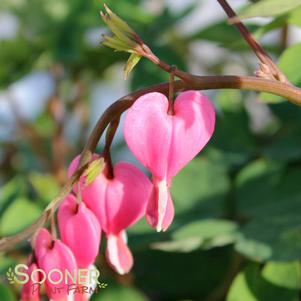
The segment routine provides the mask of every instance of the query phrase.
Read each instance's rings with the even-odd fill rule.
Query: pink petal
[[[104,174],[100,173],[94,180],[92,183],[87,186],[84,185],[84,177],[81,177],[81,195],[85,203],[90,210],[95,214],[99,221],[102,229],[106,232],[107,227],[107,221],[105,212],[104,201],[106,193],[106,189],[108,180]],[[70,178],[75,171],[79,163],[80,155],[74,158],[70,165],[68,169],[68,175]],[[73,190],[77,193],[77,185],[73,185],[75,186]],[[98,155],[94,154],[93,157],[99,157]]]
[[[187,91],[182,93],[176,98],[174,107],[175,111],[175,115],[173,117],[173,130],[172,143],[170,149],[168,171],[167,177],[169,178],[174,176],[191,160],[202,150],[212,136],[215,125],[215,113],[214,108],[209,99],[204,95],[197,91]]]
[[[114,270],[118,273],[122,275],[129,272],[133,265],[133,257],[126,243],[125,232],[121,232],[120,234],[116,235],[108,235],[107,240],[107,244],[106,257],[108,262]]]
[[[114,179],[108,179],[104,173],[99,174],[90,185],[81,188],[82,197],[88,208],[90,208],[99,220],[102,229],[107,233],[117,234],[121,231],[130,226],[140,219],[145,213],[147,204],[152,188],[151,182],[145,174],[133,165],[125,162],[119,162],[114,167]]]
[[[77,272],[77,266],[76,261],[72,252],[66,245],[59,240],[55,240],[52,247],[44,256],[40,258],[39,266],[48,276],[45,282],[47,294],[50,299],[56,300],[60,300],[67,297],[68,290],[68,285],[74,284],[73,279]],[[54,269],[57,269],[63,273],[63,277],[61,282],[61,275],[57,272],[53,272],[50,277],[49,272]],[[70,273],[71,277],[68,277],[67,285],[65,282],[64,275],[66,270]],[[55,284],[48,280],[51,276],[51,280],[60,283]],[[58,288],[62,288],[59,292]]]
[[[86,205],[82,202],[78,205],[74,195],[71,194],[65,198],[58,211],[58,222],[62,241],[71,249],[76,259],[78,266],[82,268],[88,267],[89,265],[93,263],[98,253],[99,249],[101,235],[101,231],[99,223],[96,217],[92,211],[86,207]]]
[[[37,259],[38,263],[39,263],[40,258],[44,256],[52,245],[53,241],[52,237],[48,230],[45,228],[41,228],[34,236],[32,240],[32,247],[35,251],[35,255]]]
[[[147,207],[146,218],[148,223],[159,232],[163,230],[164,232],[170,225],[174,217],[174,208],[169,189],[169,185],[168,185],[166,180],[162,180],[162,181],[154,179],[154,184],[151,196]]]
[[[166,175],[168,164],[168,158],[172,135],[172,116],[167,114],[168,106],[167,98],[162,93],[153,92],[144,95],[137,99],[133,105],[128,111],[126,115],[124,127],[124,136],[128,146],[133,153],[142,164],[151,171],[155,177],[163,179]]]
[[[214,109],[207,97],[196,91],[187,91],[180,94],[175,101],[175,115],[167,115],[168,101],[164,94],[155,92],[146,94],[140,97],[127,112],[124,129],[124,133],[125,139],[130,149],[142,164],[148,168],[156,178],[160,179],[169,178],[173,176],[196,155],[197,155],[206,144],[212,135],[214,129],[215,119],[215,114]]]
[[[40,293],[39,284],[34,284],[40,281],[38,272],[37,274],[36,272],[34,278],[35,276],[35,282],[32,281],[29,277],[29,281],[23,285],[21,292],[21,301],[40,301]],[[39,268],[37,266],[35,263],[33,263],[29,265],[29,269],[26,272],[29,276],[30,277],[32,272],[33,271]]]
[[[110,180],[107,186],[105,207],[106,213],[106,217],[108,221],[108,233],[113,234],[117,234],[135,223],[145,215],[146,208],[148,200],[149,199],[152,187],[150,180],[145,174],[133,165],[125,162],[119,162],[114,167],[114,179]]]

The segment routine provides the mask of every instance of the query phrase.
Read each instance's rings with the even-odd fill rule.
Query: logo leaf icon
[[[98,285],[100,289],[103,289],[107,287],[109,285],[106,283],[101,283]]]
[[[14,284],[15,282],[15,275],[11,267],[10,267],[6,273],[7,278],[10,284]]]

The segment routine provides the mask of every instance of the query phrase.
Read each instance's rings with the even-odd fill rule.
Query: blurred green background
[[[278,97],[246,91],[221,90],[205,92],[214,102],[217,112],[217,122],[214,136],[204,151],[174,178],[172,190],[177,215],[172,226],[166,233],[157,234],[142,221],[128,230],[129,244],[134,253],[135,265],[131,274],[121,277],[113,273],[107,266],[101,254],[97,262],[103,280],[109,286],[91,298],[96,301],[147,301],[199,300],[204,301],[296,301],[300,299],[301,275],[301,109]],[[164,81],[168,78],[166,74],[144,59],[137,65],[127,81],[123,81],[123,68],[127,55],[115,52],[100,45],[101,33],[107,32],[98,14],[104,1],[82,0],[1,0],[0,11],[0,236],[15,234],[36,219],[66,180],[66,167],[72,158],[81,151],[92,127],[105,108],[115,100],[133,90]],[[237,31],[226,23],[223,12],[216,1],[108,0],[107,4],[132,25],[160,58],[185,70],[204,75],[237,74],[253,74],[258,63]],[[288,78],[296,85],[301,85],[301,1],[289,0],[279,9],[279,0],[262,0],[246,10],[246,15],[266,17],[247,20],[247,26],[275,59]],[[25,261],[30,251],[29,244],[25,242],[15,250],[0,256],[0,301],[19,300],[20,287],[8,284],[5,273],[9,267]],[[113,161],[122,159],[137,163],[125,145],[120,129],[114,142]],[[252,2],[244,0],[232,0],[231,4],[239,10]]]

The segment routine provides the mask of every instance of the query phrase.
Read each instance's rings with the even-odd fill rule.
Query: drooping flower
[[[39,268],[43,270],[47,276],[45,283],[47,295],[52,300],[65,300],[68,295],[68,285],[74,284],[73,281],[77,272],[77,266],[75,258],[69,247],[64,244],[61,240],[53,238],[46,228],[41,228],[35,236],[32,243]],[[67,277],[67,282],[65,278],[64,279],[67,270],[71,277]]]
[[[26,272],[26,273],[29,277],[29,279],[23,286],[21,292],[21,301],[40,301],[40,291],[39,282],[40,280],[39,273],[34,273],[34,282],[31,277],[32,272],[38,269],[36,263],[30,263]]]
[[[144,166],[150,170],[153,176],[153,182],[154,186],[147,210],[147,219],[148,223],[159,231],[167,229],[173,220],[174,210],[169,190],[171,183],[171,179],[192,159],[196,156],[207,143],[212,135],[214,130],[215,120],[215,112],[213,106],[207,97],[196,91],[188,91],[181,93],[174,101],[174,115],[168,114],[168,100],[163,94],[155,92],[146,94],[140,97],[127,112],[124,127],[124,133],[125,139],[130,149],[136,157]]]
[[[94,262],[99,250],[101,235],[100,225],[94,213],[82,202],[78,205],[76,198],[73,194],[69,194],[62,203],[58,211],[58,223],[62,241],[71,249],[75,257],[79,268],[85,268],[89,266]]]
[[[86,186],[82,183],[81,192],[83,200],[90,209],[94,212],[100,223],[102,230],[106,233],[107,241],[107,246],[106,257],[108,262],[118,273],[123,274],[128,273],[133,264],[133,258],[130,250],[127,245],[125,229],[132,225],[145,215],[147,203],[150,196],[152,186],[150,181],[146,175],[133,165],[125,162],[118,162],[113,169],[114,176],[112,179],[108,177],[105,170],[98,175],[92,183]],[[69,170],[69,175],[73,173],[79,162],[79,156],[72,161]]]

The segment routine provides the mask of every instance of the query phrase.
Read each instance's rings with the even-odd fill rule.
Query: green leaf
[[[252,291],[252,287],[257,283],[253,284],[256,280],[258,272],[256,268],[252,266],[250,266],[247,268],[242,272],[237,275],[232,284],[228,293],[226,301],[242,301],[240,300],[249,301],[260,301],[254,295]]]
[[[286,25],[287,23],[287,16],[280,16],[276,18],[275,18],[270,22],[266,24],[259,27],[258,28],[257,30],[253,32],[253,36],[258,39],[259,39],[265,34],[273,30],[277,29]]]
[[[102,44],[111,48],[117,51],[120,51],[131,52],[131,47],[123,41],[120,40],[115,37],[104,36],[104,40]]]
[[[272,142],[263,148],[263,155],[271,159],[286,162],[290,162],[295,160],[299,160],[301,156],[301,140],[296,138],[300,135],[301,128],[300,124],[295,125],[291,123],[286,124],[276,133]]]
[[[42,211],[41,209],[37,207],[34,203],[25,198],[20,197],[13,202],[7,209],[4,213],[1,219],[0,224],[0,234],[4,236],[14,234],[22,230],[27,226],[36,220],[40,215]]]
[[[145,219],[141,219],[141,220],[134,224],[134,225],[127,229],[127,231],[129,238],[129,245],[131,250],[134,251],[149,248],[149,246],[153,244],[153,243],[157,243],[161,241],[163,242],[167,240],[169,234],[166,232],[162,232],[158,233],[154,231],[153,230],[147,223]]]
[[[231,243],[235,240],[237,229],[237,225],[233,222],[227,220],[217,219],[206,219],[204,220],[196,221],[182,227],[176,231],[172,235],[173,239],[179,241],[184,241],[187,239],[200,239],[200,243],[202,243],[204,247],[210,247],[218,245],[223,245]]]
[[[269,262],[265,267],[262,272],[263,278],[271,283],[276,286],[294,290],[299,290],[301,287],[301,271],[300,264],[297,260],[293,262]]]
[[[159,250],[167,252],[173,252],[188,253],[200,248],[202,242],[201,238],[197,237],[199,238],[188,238],[184,240],[174,241],[170,241],[156,242],[151,244],[150,247],[152,249]]]
[[[238,210],[241,215],[246,218],[259,217],[265,217],[271,215],[270,209],[272,210],[275,206],[275,196],[276,192],[272,192],[280,182],[281,176],[284,172],[284,168],[283,164],[276,162],[261,159],[253,162],[246,166],[245,168],[241,169],[236,178],[236,195],[238,202]]]
[[[278,65],[280,69],[281,69],[288,79],[291,82],[298,87],[301,83],[301,62],[300,58],[301,48],[301,43],[292,46],[286,49],[282,54],[279,59]],[[282,97],[265,93],[261,93],[260,98],[264,101],[270,103],[275,103],[283,101]]]
[[[183,226],[177,230],[173,232],[171,236],[173,240],[167,241],[159,242],[151,244],[151,248],[171,252],[190,252],[199,248],[207,249],[219,246],[224,246],[234,242],[236,238],[237,234],[237,225],[231,221],[219,219],[206,219],[193,222]]]
[[[12,179],[6,183],[1,187],[0,194],[0,215],[2,215],[5,210],[9,205],[11,203],[18,197],[24,194],[26,189],[25,182],[26,181],[22,178],[17,176]]]
[[[95,294],[92,299],[91,301],[119,301],[123,300],[138,301],[146,301],[148,300],[146,296],[145,296],[140,292],[136,289],[131,287],[116,286],[112,287],[109,285],[108,287],[102,290],[99,294]]]
[[[156,250],[146,250],[135,253],[135,263],[133,272],[135,273],[135,283],[143,290],[152,292],[160,292],[160,296],[164,296],[164,300],[206,300],[206,296],[214,290],[219,285],[226,275],[229,265],[230,257],[230,248],[219,248],[208,251],[197,250],[189,253],[168,252],[164,252]]]
[[[276,162],[272,162],[265,160],[258,160],[250,164],[239,173],[236,179],[236,185],[237,213],[242,219],[247,221],[240,230],[240,235],[235,246],[236,250],[248,257],[258,261],[275,260],[281,261],[301,259],[301,222],[300,218],[301,206],[300,200],[301,196],[300,187],[300,182],[301,172],[298,168],[286,170],[283,164]]]
[[[232,49],[241,51],[244,50],[250,50],[247,44],[237,31],[233,26],[229,25],[227,21],[221,21],[213,24],[201,29],[199,32],[194,33],[186,38],[188,42],[199,40],[205,40],[217,43],[225,47]],[[248,29],[253,32],[261,28],[257,25],[250,24],[252,25],[248,25]]]
[[[301,73],[300,69],[301,65],[300,59],[301,43],[292,46],[286,49],[282,54],[279,60],[278,65],[280,68],[282,70],[292,83],[296,84],[300,83],[301,79]]]
[[[17,259],[14,259],[6,255],[4,256],[5,255],[0,255],[0,274],[4,274],[9,268],[10,267],[11,267],[17,264]]]
[[[278,0],[261,0],[260,2],[246,6],[241,13],[237,16],[241,19],[243,19],[255,17],[271,17],[285,14],[286,13],[301,6],[301,0],[292,0],[288,1]]]
[[[225,196],[228,191],[230,183],[224,169],[218,165],[211,162],[204,158],[196,158],[187,165],[174,177],[171,192],[174,200],[175,210],[177,213],[174,223],[174,225],[186,223],[203,218],[215,216],[219,215],[223,207],[223,203]],[[214,189],[212,189],[212,183],[214,183]]]
[[[121,31],[125,33],[129,36],[131,36],[135,35],[135,33],[134,31],[127,23],[114,13],[113,12],[105,3],[104,5],[105,9],[107,18],[105,18],[105,22],[106,21],[110,24],[115,26]]]
[[[47,204],[56,196],[58,192],[60,187],[59,184],[54,176],[49,174],[42,174],[37,172],[33,172],[29,174],[29,180],[39,197]]]
[[[87,186],[91,184],[95,179],[103,170],[105,165],[104,160],[105,159],[101,157],[101,158],[95,160],[90,163],[88,167],[84,173],[85,179],[85,186]]]
[[[292,25],[294,25],[300,27],[301,27],[301,7],[297,9],[296,9],[289,15],[288,19],[288,23]]]
[[[236,231],[237,225],[231,221],[219,219],[207,219],[205,220],[197,221],[189,224],[181,228],[173,233],[173,239],[180,240],[185,239],[191,237],[201,237],[204,239],[210,239],[217,236],[222,235],[226,233],[231,233]]]
[[[189,40],[195,40],[199,39],[203,40],[207,40],[224,44],[229,44],[240,39],[239,35],[237,35],[237,32],[233,26],[229,26],[226,21],[223,21],[219,22],[204,28],[200,31],[196,33],[193,33],[193,35],[189,36]]]
[[[257,261],[278,260],[276,261],[293,260],[301,259],[301,229],[300,216],[297,214],[290,214],[284,213],[284,216],[280,216],[268,217],[264,219],[256,219],[249,223],[241,229],[241,235],[235,246],[236,250],[247,257]],[[291,210],[296,210],[293,205]]]
[[[15,296],[9,287],[5,286],[4,284],[0,283],[0,300],[11,301],[15,301],[17,300]]]
[[[2,66],[0,69],[0,88],[6,87],[8,85],[22,77],[32,69],[32,66],[35,61],[40,53],[40,49],[33,43],[31,43],[23,37],[18,37],[14,39],[4,40],[0,40],[0,50],[1,48],[0,57],[0,65]]]
[[[299,181],[301,174],[301,170],[295,169],[285,170],[283,163],[260,159],[253,162],[240,171],[236,179],[236,196],[238,200],[238,209],[241,214],[249,218],[265,218],[275,216],[283,216],[283,214],[293,214],[297,208],[301,208],[299,200],[301,196],[301,192],[299,188]]]
[[[290,262],[276,263],[273,262],[266,264],[262,271],[260,270],[259,266],[254,264],[250,265],[237,275],[230,289],[226,301],[284,301],[298,301],[299,289],[300,288],[301,278],[300,264],[297,262]]]
[[[109,28],[113,33],[113,38],[106,35],[103,35],[104,40],[103,44],[114,49],[118,51],[124,51],[132,53],[137,53],[137,47],[143,42],[139,40],[138,36],[132,28],[124,21],[109,9],[104,3],[105,11],[100,13],[103,20]]]
[[[238,90],[229,90],[218,92],[215,98],[217,101],[217,106],[221,113],[222,114],[217,115],[216,122],[215,131],[209,145],[212,146],[216,149],[215,154],[221,156],[219,164],[228,167],[236,167],[244,163],[252,157],[256,150],[256,142],[249,128],[249,118],[243,103],[243,98],[244,94]]]
[[[124,73],[124,78],[127,79],[129,74],[133,69],[138,62],[140,61],[141,57],[141,56],[134,53],[132,53],[129,58],[125,66]]]
[[[155,20],[156,14],[154,14],[154,12],[146,10],[143,6],[137,5],[139,2],[135,0],[136,1],[104,1],[109,4],[113,11],[118,11],[118,12],[122,17],[123,18],[128,21],[132,21],[141,24],[141,26],[145,25],[149,26],[151,23],[152,25]]]

